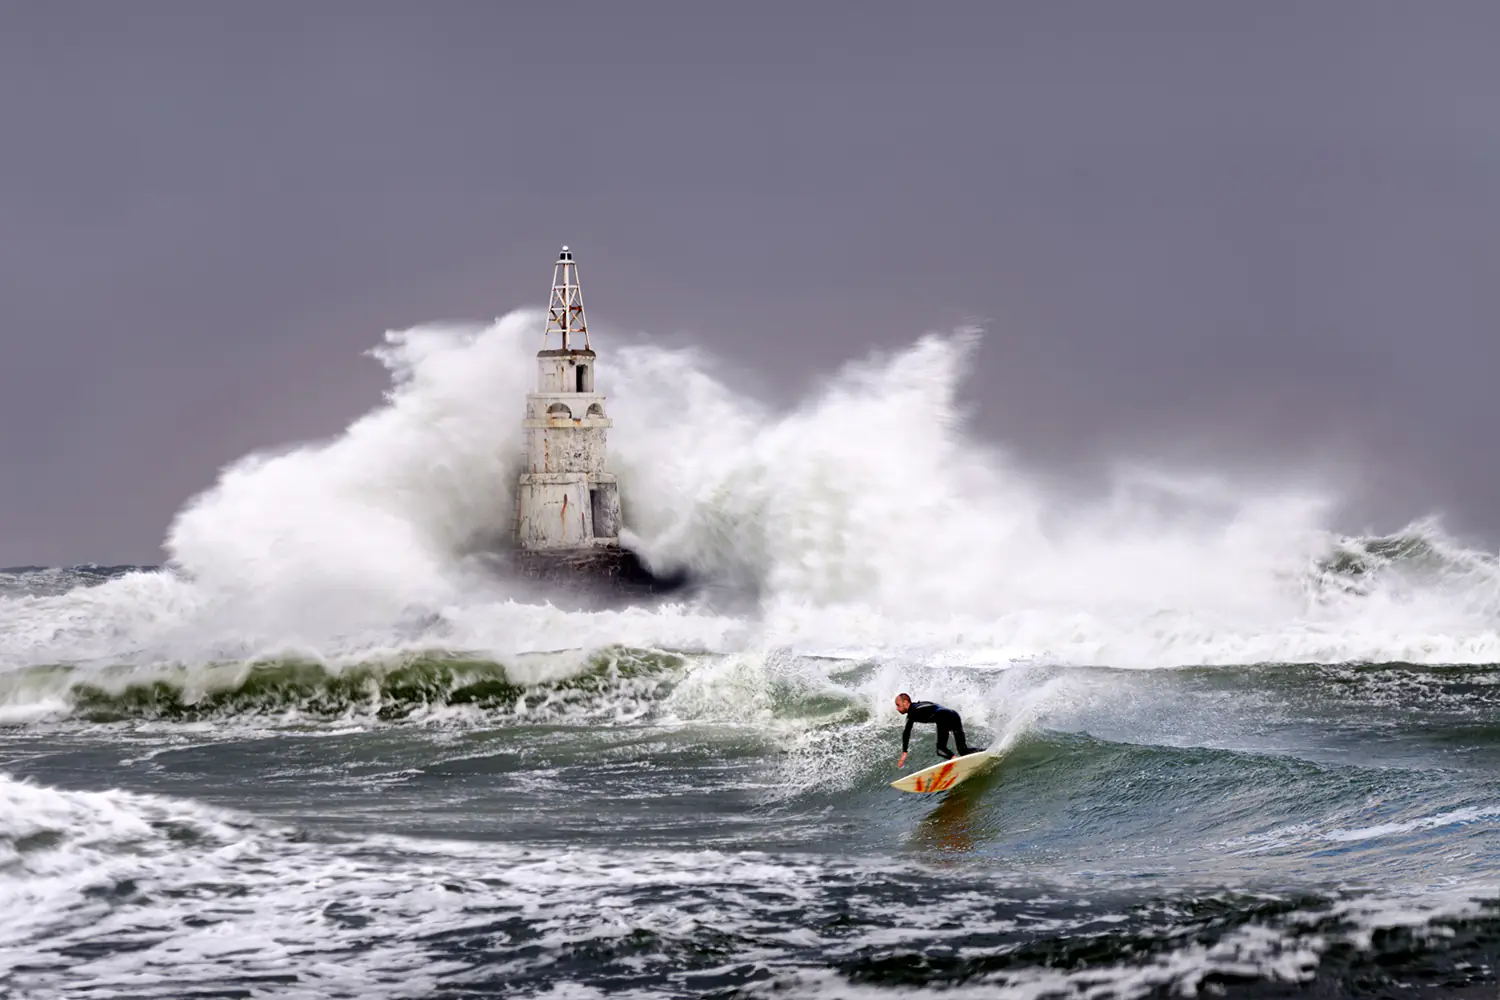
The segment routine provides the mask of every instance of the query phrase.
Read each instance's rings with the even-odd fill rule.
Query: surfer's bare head
[[[899,713],[904,714],[908,711],[912,702],[910,697],[907,693],[903,692],[895,696],[895,704]]]

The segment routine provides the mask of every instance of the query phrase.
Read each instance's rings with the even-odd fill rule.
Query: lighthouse
[[[528,394],[525,413],[526,467],[519,481],[515,520],[516,542],[532,572],[550,576],[549,570],[564,565],[597,570],[612,576],[621,556],[619,537],[621,511],[616,478],[605,471],[607,430],[611,426],[603,395],[595,391],[597,358],[589,338],[577,264],[568,246],[563,247],[556,261],[542,348],[537,355],[538,373],[536,391]]]

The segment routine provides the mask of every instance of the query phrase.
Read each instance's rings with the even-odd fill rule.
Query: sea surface
[[[971,337],[931,338],[851,367],[802,404],[781,410],[739,394],[692,356],[644,346],[599,355],[631,542],[656,563],[723,584],[635,606],[585,610],[526,591],[474,558],[506,506],[525,388],[536,318],[527,313],[484,328],[405,331],[377,353],[394,373],[391,397],[334,440],[246,457],[176,515],[163,567],[18,568],[0,572],[0,995],[20,998],[937,997],[1494,997],[1500,994],[1500,568],[1422,518],[1385,536],[1340,535],[1314,486],[1134,469],[1091,499],[1057,494],[955,419]],[[894,792],[902,724],[891,701],[899,690],[959,709],[971,739],[1000,751],[995,769],[939,796]],[[935,762],[931,727],[917,727],[909,768]]]

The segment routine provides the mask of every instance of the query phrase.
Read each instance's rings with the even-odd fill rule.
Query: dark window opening
[[[587,377],[588,365],[579,365],[576,369],[576,391],[582,393],[587,391]]]

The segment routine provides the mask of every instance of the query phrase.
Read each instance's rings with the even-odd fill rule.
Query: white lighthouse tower
[[[527,445],[527,470],[520,478],[516,512],[516,540],[521,549],[545,560],[590,563],[619,555],[620,501],[615,477],[604,471],[607,429],[611,426],[604,407],[605,397],[595,391],[596,356],[589,341],[577,265],[566,245],[556,261],[543,348],[538,354],[538,379],[536,391],[528,395],[525,422]],[[559,336],[559,346],[553,347],[553,334]]]

